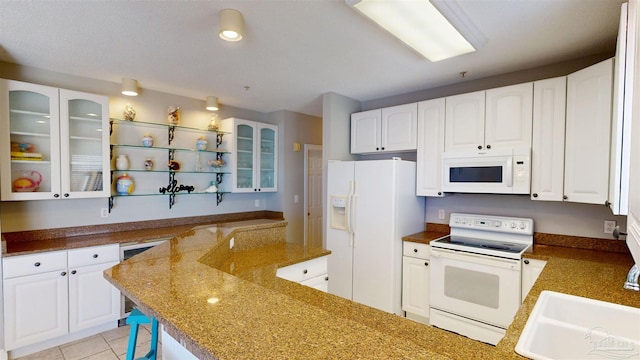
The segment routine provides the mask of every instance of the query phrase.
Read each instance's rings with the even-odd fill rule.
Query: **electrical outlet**
[[[438,216],[439,220],[444,220],[445,218],[445,211],[443,209],[439,209],[438,212]]]
[[[611,234],[612,234],[616,226],[616,221],[609,221],[605,220],[604,223],[604,233]]]
[[[102,218],[106,218],[110,215],[109,214],[108,208],[101,208],[100,210],[100,214]]]
[[[256,208],[260,207],[260,200],[257,200],[257,198],[254,202],[254,205]]]
[[[299,197],[296,193],[296,195],[294,195],[294,203],[298,203],[299,201]]]

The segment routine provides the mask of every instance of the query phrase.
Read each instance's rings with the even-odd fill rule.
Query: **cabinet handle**
[[[604,205],[608,207],[609,206],[612,204],[607,200],[608,201],[605,201]]]
[[[67,273],[63,271],[62,273],[61,271],[61,276],[66,276],[67,274]]]
[[[327,280],[328,282],[329,278],[327,275],[324,279],[325,279],[326,282]]]
[[[254,187],[254,192],[257,191],[256,187],[255,189]]]
[[[54,198],[58,198],[59,196],[59,194],[54,194],[54,196],[53,194]]]
[[[382,146],[381,150],[385,150],[384,146],[383,148]]]
[[[376,147],[376,151],[380,150],[378,149],[380,148]]]
[[[305,268],[303,271],[303,274],[307,274],[308,272],[307,268],[306,270]]]
[[[38,267],[42,264],[40,262],[36,262],[34,265],[36,267]]]
[[[78,272],[76,270],[72,270],[71,273],[73,275],[74,275]]]
[[[418,252],[418,249],[415,249],[413,250],[415,254],[416,253]]]
[[[427,262],[424,263],[425,266],[429,266],[429,263]]]
[[[525,259],[524,262],[524,264],[529,264],[530,262],[530,261]]]
[[[69,196],[68,192],[67,194],[66,192],[63,196],[66,198],[70,197]]]
[[[483,148],[481,147],[483,146],[479,145],[476,147],[480,150]]]
[[[442,195],[442,192],[438,192],[437,195]]]
[[[569,199],[568,198],[568,196],[564,195],[563,198],[565,200]]]
[[[488,149],[491,149],[491,145],[486,145],[487,150]]]
[[[537,198],[538,196],[538,194],[536,193],[534,193],[532,194],[534,198]]]
[[[94,259],[99,257],[99,255],[97,254],[93,254],[93,257]]]
[[[261,188],[259,188],[258,190],[260,193],[261,189]]]

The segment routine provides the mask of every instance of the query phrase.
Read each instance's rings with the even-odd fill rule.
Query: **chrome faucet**
[[[627,277],[626,281],[624,284],[624,289],[632,290],[636,291],[640,291],[640,286],[638,282],[639,280],[640,270],[637,265],[638,264],[634,264],[629,271]]]

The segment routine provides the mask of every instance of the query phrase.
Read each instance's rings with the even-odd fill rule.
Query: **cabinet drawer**
[[[28,275],[39,274],[54,271],[63,270],[67,268],[67,251],[57,251],[55,252],[49,252],[27,255],[17,256],[3,259],[3,276],[5,279]]]
[[[303,262],[281,268],[277,270],[276,276],[290,281],[299,282],[313,278],[327,273],[327,256],[313,259]]]
[[[301,282],[300,284],[306,286],[325,292],[328,292],[328,281],[329,279],[327,274],[323,274],[323,275],[318,276]]]
[[[68,252],[68,264],[69,268],[91,265],[99,264],[108,262],[119,261],[119,245],[117,244],[100,246],[70,250]]]
[[[403,255],[406,256],[428,260],[430,256],[430,246],[427,244],[418,243],[405,241],[403,244]]]

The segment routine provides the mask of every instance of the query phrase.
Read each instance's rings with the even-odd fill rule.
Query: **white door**
[[[567,201],[584,203],[605,204],[608,198],[610,146],[613,59],[609,59],[569,75],[567,82],[566,152],[565,157],[565,174],[564,195]]]
[[[533,129],[532,144],[531,200],[562,201],[564,181],[565,124],[566,94],[566,76],[538,81],[534,83]]]
[[[394,246],[401,247],[401,243],[394,243],[400,239],[394,239],[394,180],[396,169],[393,161],[360,161],[355,163],[355,190],[353,216],[355,236],[353,262],[353,301],[361,303],[388,312],[397,313],[401,306],[399,299],[397,304],[398,309],[393,308],[396,304],[395,299],[400,296],[401,283],[398,283],[398,294],[394,293],[395,274],[401,270],[400,259],[393,259],[393,254],[402,252],[395,251]],[[330,285],[334,280],[330,273]],[[399,264],[399,270],[394,268],[395,264]]]
[[[115,266],[118,262],[113,262],[95,265],[79,267],[76,269],[70,269],[69,280],[69,329],[71,333],[80,330],[118,320],[120,316],[120,292],[103,277],[103,271],[108,268]]]
[[[379,151],[381,142],[381,110],[379,109],[351,114],[351,143],[350,145],[352,154],[363,153],[370,153]]]
[[[47,273],[14,278],[4,280],[4,311],[5,333],[5,349],[10,350],[60,336],[68,333],[68,284],[66,271],[56,271]]]
[[[442,187],[442,154],[444,150],[445,138],[445,98],[430,100],[418,103],[418,130],[416,194],[420,196],[443,196]]]
[[[255,174],[255,150],[257,139],[256,122],[239,119],[234,119],[234,124],[233,133],[235,144],[232,155],[234,159],[235,174],[233,178],[233,192],[253,192],[257,185]]]
[[[458,151],[476,151],[480,149],[484,149],[485,98],[485,90],[471,93],[452,96],[446,98],[445,131],[445,152]]]
[[[640,264],[640,186],[636,186],[629,187],[629,213],[627,219],[627,234],[626,242],[632,254],[636,264]],[[632,132],[631,140],[632,139],[630,155],[630,171],[629,180],[630,184],[640,184],[640,140],[640,126],[632,126]],[[640,124],[640,96],[635,96],[633,100],[633,124]],[[634,94],[640,94],[640,71],[636,71],[634,75]],[[636,23],[639,19],[640,15],[640,7],[636,6],[634,13],[630,12],[628,16],[634,16]],[[640,27],[636,27],[635,31],[636,47],[640,48],[638,41],[640,41]],[[633,65],[637,67],[637,57]]]
[[[328,258],[328,275],[330,279],[328,290],[329,293],[348,299],[352,299],[353,261],[353,252],[354,250],[351,236],[347,229],[341,228],[333,228],[331,211],[336,211],[340,214],[344,214],[348,217],[351,212],[350,202],[347,202],[346,208],[336,208],[331,204],[331,196],[338,196],[346,199],[351,193],[354,181],[354,167],[355,162],[347,161],[329,161],[327,173],[326,222],[326,248],[332,252]]]
[[[322,147],[315,145],[305,145],[306,180],[305,187],[305,205],[306,209],[305,226],[305,244],[309,246],[318,247],[323,247],[322,232],[323,213],[322,209]]]
[[[268,124],[258,123],[257,128],[258,140],[255,145],[256,163],[256,179],[257,191],[264,192],[277,192],[277,177],[277,153],[278,149],[277,134],[278,130],[277,126]]]
[[[520,147],[525,148],[531,148],[532,119],[533,83],[520,84],[492,89],[486,91],[485,145],[486,149],[508,149]]]
[[[407,312],[427,318],[429,317],[429,261],[424,259],[415,258],[403,256],[402,299],[402,309]]]
[[[0,108],[2,112],[0,122],[0,163],[2,167],[0,182],[2,200],[20,200],[53,199],[60,198],[60,127],[58,89],[50,87],[9,80],[0,80]]]
[[[62,197],[78,198],[101,197],[106,197],[110,195],[109,129],[108,97],[104,96],[83,93],[60,89],[60,133],[62,185]]]
[[[417,103],[413,103],[391,107],[381,109],[381,151],[396,151],[415,150],[417,146]]]

